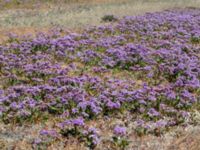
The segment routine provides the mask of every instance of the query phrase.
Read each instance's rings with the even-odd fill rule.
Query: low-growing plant
[[[113,141],[113,142],[116,146],[116,147],[121,149],[123,150],[129,145],[129,141],[127,140],[126,133],[127,135],[126,130],[126,128],[124,127],[116,126],[114,129],[114,136],[112,137]]]
[[[117,17],[116,17],[113,15],[105,15],[101,18],[103,22],[114,22],[118,20]]]

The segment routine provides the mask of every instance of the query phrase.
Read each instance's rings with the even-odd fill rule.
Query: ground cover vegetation
[[[53,30],[49,33],[38,33],[36,37],[28,36],[19,37],[11,33],[9,40],[0,46],[0,120],[5,124],[23,125],[49,121],[53,118],[56,122],[54,127],[38,131],[38,137],[32,141],[33,148],[45,148],[57,141],[67,138],[74,138],[91,149],[95,149],[100,144],[105,144],[105,135],[102,131],[109,126],[108,132],[112,135],[108,140],[114,148],[126,149],[130,144],[129,134],[135,133],[140,136],[147,134],[152,134],[159,136],[168,131],[175,126],[182,126],[190,124],[195,124],[195,120],[193,120],[192,113],[199,110],[200,90],[200,9],[189,9],[182,9],[168,10],[160,12],[148,13],[144,15],[125,17],[112,24],[86,28],[82,33],[66,32],[60,29]],[[111,125],[109,125],[109,120],[114,119],[121,120]]]

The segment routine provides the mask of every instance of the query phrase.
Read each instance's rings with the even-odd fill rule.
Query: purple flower
[[[160,115],[160,113],[153,108],[150,108],[147,114],[152,117],[156,117]]]
[[[40,135],[46,136],[57,137],[58,135],[58,133],[54,130],[46,130],[44,129],[40,131]]]
[[[166,126],[167,124],[167,122],[163,120],[160,120],[155,123],[157,128],[162,128]]]
[[[84,119],[80,117],[76,119],[72,119],[71,122],[73,125],[78,126],[84,126],[85,122],[84,124]]]
[[[115,126],[114,130],[114,134],[118,136],[122,136],[126,135],[126,128],[124,127],[122,127],[118,125],[116,126]]]
[[[34,140],[33,144],[37,145],[41,143],[43,141],[39,138],[38,138]]]
[[[139,126],[143,126],[145,123],[145,121],[141,119],[140,119],[136,121],[138,127]]]

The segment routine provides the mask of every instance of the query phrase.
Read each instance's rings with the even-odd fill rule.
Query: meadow
[[[131,7],[131,1],[118,2],[109,1],[107,6],[102,2],[89,4],[95,13],[88,21],[80,15],[86,15],[90,9],[82,12],[71,11],[72,17],[71,21],[59,6],[60,15],[54,8],[55,13],[47,13],[44,3],[40,4],[47,16],[37,15],[35,20],[31,17],[25,18],[25,13],[18,19],[0,23],[2,28],[9,27],[13,28],[38,27],[52,29],[47,32],[19,35],[10,33],[0,46],[0,149],[44,149],[77,150],[92,149],[103,150],[114,149],[140,150],[144,149],[151,150],[190,149],[195,150],[200,148],[199,140],[200,106],[200,8],[190,7],[199,1],[185,5],[182,1],[174,3],[178,8],[173,8],[166,10],[169,6],[161,1],[150,2],[158,9],[145,10],[145,1],[143,5],[143,12],[132,13],[138,11]],[[7,3],[3,5],[8,9],[2,11],[1,16],[8,15],[8,18],[20,14],[11,13],[16,9],[20,12],[31,11],[33,14],[34,8],[30,7],[22,11],[22,6],[27,7],[25,3],[16,5]],[[82,1],[77,4],[72,2],[61,7],[82,5],[86,6],[86,2]],[[51,25],[49,20],[58,21],[58,26]],[[111,12],[103,11],[103,8],[113,11]],[[123,12],[118,8],[125,7]],[[41,18],[47,19],[40,22]],[[48,5],[52,5],[56,2],[52,2]],[[76,15],[82,19],[76,19]]]
[[[56,27],[66,28],[73,31],[79,31],[89,26],[105,24],[101,19],[104,15],[115,15],[120,18],[124,16],[133,16],[143,14],[146,12],[153,12],[160,11],[172,8],[196,7],[200,6],[200,0],[190,0],[190,2],[187,0],[138,0],[140,1],[134,0],[55,0],[10,0],[6,1],[2,0],[0,2],[0,41],[7,39],[7,33],[11,31],[15,33],[23,35],[24,34],[35,33],[39,31],[47,32],[50,29]]]

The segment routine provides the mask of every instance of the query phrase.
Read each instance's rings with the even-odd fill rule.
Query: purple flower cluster
[[[200,90],[200,22],[199,9],[189,9],[185,10],[171,10],[155,13],[148,13],[141,16],[125,17],[113,25],[93,27],[84,30],[82,34],[70,33],[66,33],[64,37],[62,33],[57,31],[47,34],[40,33],[35,38],[27,37],[11,37],[8,43],[0,46],[0,118],[6,123],[14,122],[34,119],[38,113],[54,115],[56,117],[64,116],[60,128],[70,125],[84,127],[88,120],[94,119],[99,116],[113,116],[123,112],[128,112],[136,114],[137,118],[132,118],[142,126],[148,128],[168,127],[182,123],[189,114],[192,107],[199,104]],[[116,127],[116,134],[126,134],[125,128],[120,127]],[[93,139],[96,144],[97,137],[90,135],[90,140]],[[42,132],[42,134],[52,134],[49,132]]]
[[[41,130],[40,133],[40,135],[44,135],[48,136],[57,137],[58,133],[54,130]]]
[[[126,135],[126,128],[124,127],[116,126],[114,129],[114,134],[118,136],[122,136]]]

